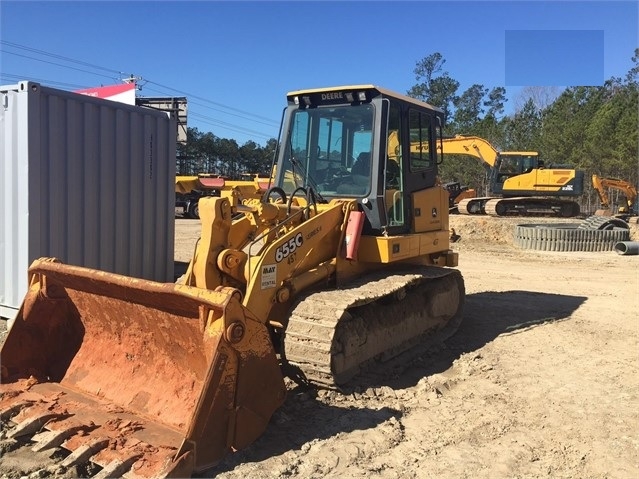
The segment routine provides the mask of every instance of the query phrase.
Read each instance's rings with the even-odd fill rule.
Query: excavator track
[[[573,217],[579,214],[580,209],[578,203],[568,200],[557,198],[544,198],[515,197],[511,198],[497,198],[491,199],[485,202],[484,206],[485,214],[493,216],[541,216],[564,217]]]
[[[457,206],[459,214],[470,215],[478,215],[485,214],[484,206],[486,202],[493,197],[476,197],[474,198],[467,198],[460,201]]]
[[[579,204],[574,201],[559,198],[525,197],[502,198],[488,197],[483,197],[479,198],[470,198],[459,201],[458,208],[459,213],[469,215],[510,216],[528,216],[573,217],[578,215],[580,211]]]
[[[626,229],[630,229],[629,223],[620,218],[609,216],[593,215],[583,220],[578,229],[603,230],[612,230],[617,228]]]
[[[363,372],[373,369],[374,363],[385,362],[417,346],[429,347],[440,343],[454,334],[461,323],[465,290],[462,276],[458,270],[435,267],[424,267],[377,275],[369,275],[346,287],[334,290],[312,293],[299,300],[290,317],[284,339],[285,360],[302,370],[307,379],[324,387],[338,389]]]

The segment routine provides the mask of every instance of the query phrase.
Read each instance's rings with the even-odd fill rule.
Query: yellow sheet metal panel
[[[175,193],[189,194],[192,190],[197,189],[201,186],[199,180],[197,176],[175,176]]]
[[[442,231],[436,231],[425,234],[419,235],[420,243],[419,254],[422,255],[437,253],[447,250],[449,246],[449,232],[447,229]]]
[[[358,255],[358,261],[380,263],[389,263],[408,260],[426,254],[444,251],[448,249],[448,231],[443,232],[435,232],[415,235],[380,237],[363,236],[360,241],[360,245]]]
[[[414,231],[417,233],[442,230],[447,232],[449,228],[448,223],[448,193],[444,188],[431,188],[417,192],[412,195]]]

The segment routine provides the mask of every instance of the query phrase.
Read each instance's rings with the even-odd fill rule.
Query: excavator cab
[[[491,172],[491,191],[495,194],[504,194],[504,184],[508,179],[525,175],[529,175],[525,177],[520,178],[534,178],[531,180],[526,180],[535,185],[535,179],[537,171],[540,167],[540,161],[537,152],[503,152],[498,155],[495,166]]]

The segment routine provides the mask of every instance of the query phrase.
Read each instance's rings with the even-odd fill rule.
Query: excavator
[[[578,203],[565,197],[577,197],[583,195],[584,172],[565,167],[549,168],[539,158],[538,152],[530,151],[510,151],[500,152],[486,140],[475,136],[459,136],[443,138],[438,146],[445,155],[467,155],[480,160],[487,170],[489,181],[488,187],[490,196],[460,198],[456,205],[460,214],[485,214],[495,216],[548,216],[573,217],[579,214],[580,208]]]
[[[477,195],[476,190],[467,186],[462,186],[460,182],[455,181],[443,183],[443,187],[449,192],[449,211],[452,213],[458,213],[458,204],[463,200],[467,198],[475,198]]]
[[[601,203],[601,208],[596,211],[594,215],[601,216],[614,216],[622,219],[627,220],[632,216],[636,216],[638,212],[633,210],[638,197],[637,188],[627,181],[615,178],[607,178],[592,174],[592,184],[598,195]],[[625,197],[625,204],[619,206],[617,212],[614,211],[608,193],[608,189],[613,189],[621,192]]]
[[[237,188],[221,188],[221,196],[200,199],[201,235],[186,273],[178,283],[160,283],[62,263],[54,258],[39,258],[29,268],[29,290],[1,349],[0,419],[2,423],[3,462],[28,448],[29,458],[41,453],[56,459],[48,470],[57,476],[150,478],[185,477],[214,467],[225,455],[248,446],[268,428],[270,419],[287,397],[286,377],[340,391],[376,374],[382,382],[384,365],[401,363],[413,351],[439,343],[454,334],[462,321],[465,289],[457,252],[450,250],[448,194],[439,181],[437,143],[444,113],[433,106],[373,85],[355,85],[288,92],[279,144],[268,186],[261,198],[244,197]],[[395,148],[387,152],[391,134],[398,140]],[[410,148],[415,136],[421,148]]]

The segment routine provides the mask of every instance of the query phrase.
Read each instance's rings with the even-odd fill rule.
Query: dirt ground
[[[512,244],[514,224],[563,222],[567,220],[482,218],[453,215],[450,224],[462,238],[452,246],[458,252],[467,292],[465,318],[460,330],[441,350],[422,356],[396,377],[389,378],[386,385],[343,396],[334,392],[292,389],[284,406],[275,414],[266,433],[249,448],[230,456],[205,476],[230,479],[287,477],[293,478],[354,477],[399,478],[639,478],[639,256],[621,256],[614,252],[544,252],[521,250]],[[198,234],[198,221],[177,220],[176,260],[188,261]],[[639,240],[637,225],[632,226],[631,239]]]
[[[465,279],[467,295],[464,321],[457,334],[438,350],[420,356],[405,369],[386,378],[385,384],[348,394],[290,386],[286,404],[276,412],[265,434],[248,448],[229,456],[203,476],[224,479],[370,477],[386,479],[405,478],[619,478],[639,478],[639,256],[621,256],[614,252],[543,252],[520,250],[512,242],[513,225],[554,221],[455,216],[450,221],[462,239],[452,246],[460,255],[459,267]],[[176,220],[176,248],[177,274],[186,265],[199,234],[199,221],[180,219]],[[632,225],[632,240],[639,240],[637,225]]]

